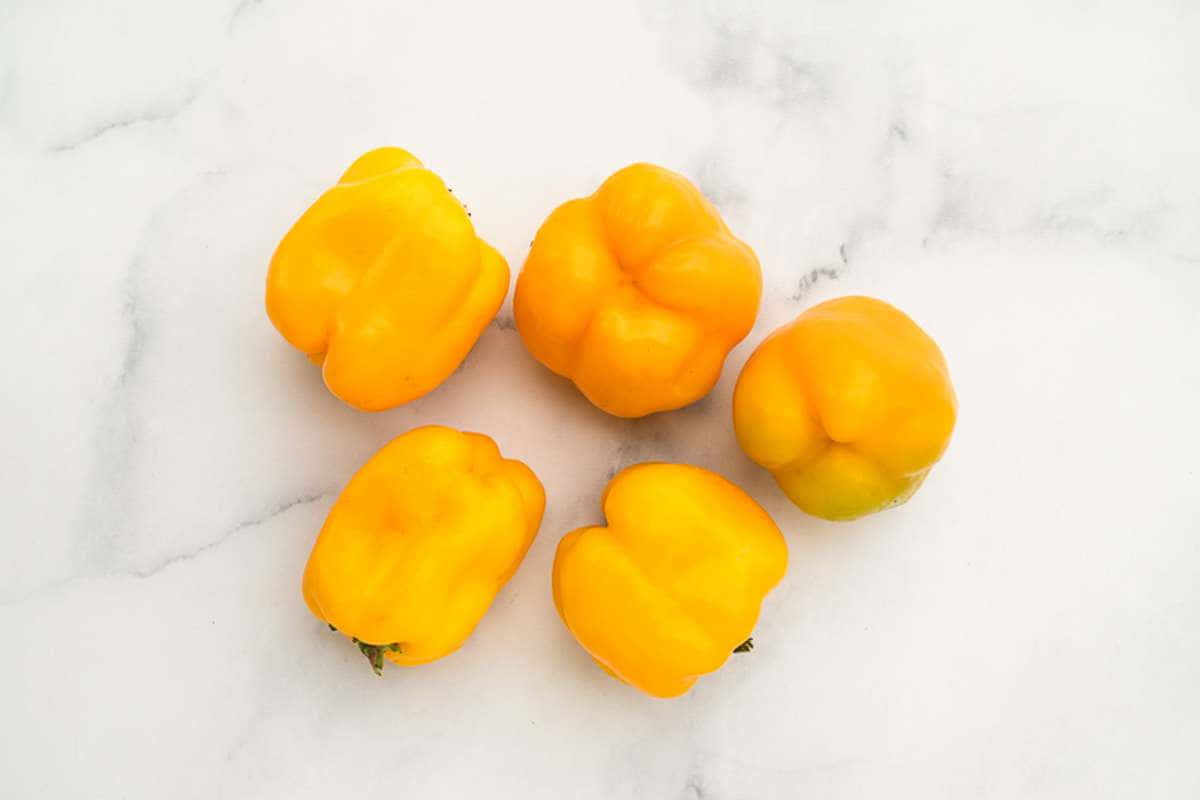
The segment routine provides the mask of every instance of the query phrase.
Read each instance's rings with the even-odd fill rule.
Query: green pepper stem
[[[393,643],[377,645],[366,643],[352,637],[352,641],[357,644],[360,650],[367,659],[376,675],[381,676],[383,667],[384,657],[384,652],[387,651],[399,653],[403,651],[398,643]]]
[[[400,645],[396,643],[378,645],[365,643],[356,638],[352,638],[369,662],[375,674],[381,676],[383,667],[384,657],[384,652],[386,651],[399,653],[402,652]]]
[[[354,639],[360,650],[367,659],[376,675],[381,676],[383,667],[383,651],[382,647],[361,642],[356,639]]]
[[[395,642],[387,644],[372,644],[361,641],[355,637],[350,637],[367,659],[376,675],[382,675],[385,652],[403,653],[400,643]],[[327,623],[330,630],[335,632],[339,630],[333,625]]]

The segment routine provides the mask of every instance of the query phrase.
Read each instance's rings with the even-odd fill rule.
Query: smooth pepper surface
[[[410,401],[434,389],[458,367],[503,302],[509,283],[509,270],[501,255],[477,236],[467,212],[438,176],[400,148],[379,148],[364,155],[300,217],[278,246],[268,270],[266,300],[268,316],[284,338],[320,366],[328,389],[350,405],[366,410],[381,410]]]
[[[749,457],[770,471],[789,498],[805,512],[831,520],[853,519],[904,502],[916,491],[947,446],[956,419],[957,403],[944,357],[935,342],[905,314],[882,300],[850,295],[820,303],[770,335],[747,360],[734,391],[733,414],[737,438]]]
[[[579,528],[559,542],[553,569],[553,596],[562,620],[584,649],[610,674],[653,696],[670,697],[685,693],[701,675],[717,670],[751,635],[764,597],[781,579],[787,566],[787,548],[783,536],[767,513],[746,493],[717,474],[695,466],[647,462],[623,469],[608,485],[601,500],[608,525]]]
[[[312,613],[348,637],[352,637],[378,670],[383,656],[400,665],[417,665],[442,657],[463,644],[487,610],[497,592],[516,571],[537,532],[546,500],[541,482],[523,462],[503,458],[493,440],[481,434],[460,432],[446,427],[428,426],[408,431],[382,448],[354,475],[333,506],[314,545],[303,578],[303,596]]]
[[[656,166],[639,162],[612,175],[589,197],[571,200],[554,210],[540,228],[518,279],[514,297],[515,321],[523,341],[533,356],[556,373],[569,378],[594,405],[616,416],[634,417],[685,406],[707,394],[718,379],[726,355],[753,327],[761,296],[761,273],[754,251],[731,233],[716,210],[685,177]]]

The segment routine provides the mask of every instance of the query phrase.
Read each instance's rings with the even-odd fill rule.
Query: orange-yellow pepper
[[[328,390],[349,404],[364,410],[382,410],[413,400],[435,388],[459,366],[502,303],[509,287],[509,269],[501,255],[476,235],[468,214],[439,178],[405,150],[381,147],[362,156],[301,216],[281,242],[272,259],[267,277],[266,306],[270,319],[285,339],[321,367]]]
[[[805,512],[831,520],[853,519],[904,502],[916,491],[947,446],[956,418],[957,402],[943,355],[932,339],[905,314],[887,303],[867,297],[849,296],[820,303],[770,335],[748,359],[735,388],[733,408],[734,425],[740,445],[751,459],[771,471],[786,495]]]
[[[559,544],[553,569],[553,595],[561,618],[584,649],[610,674],[655,697],[671,697],[685,693],[701,675],[720,669],[732,652],[746,649],[764,597],[786,571],[787,549],[783,536],[767,513],[747,494],[717,474],[695,466],[645,462],[619,472],[606,487],[602,503],[608,526],[583,527],[566,535]]]
[[[528,351],[549,369],[570,379],[589,400],[604,411],[626,418],[682,407],[703,397],[717,383],[726,354],[753,328],[761,293],[761,272],[753,250],[731,234],[717,211],[685,177],[643,162],[624,168],[608,178],[592,196],[568,201],[552,212],[539,230],[517,282],[514,300],[515,323]]]
[[[400,665],[418,665],[445,656],[462,645],[486,612],[497,592],[515,572],[537,533],[546,500],[541,482],[523,462],[503,458],[490,437],[431,425],[409,431],[387,444],[355,474],[332,508],[315,543],[303,577],[303,596],[312,613],[346,636],[352,638],[379,673],[384,657]]]

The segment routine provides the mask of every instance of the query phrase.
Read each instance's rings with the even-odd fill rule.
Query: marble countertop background
[[[8,798],[537,797],[727,800],[773,798],[1198,798],[1200,793],[1200,103],[1200,8],[1191,2],[886,4],[816,0],[804,3],[356,3],[7,0],[0,8],[0,240],[5,351],[0,522],[0,776]],[[262,311],[266,262],[289,223],[363,150],[401,144],[445,177],[516,272],[545,213],[630,161],[650,160],[691,175],[759,254],[766,273],[762,314],[710,397],[684,410],[633,422],[606,417],[525,354],[506,305],[459,372],[425,399],[377,416],[354,412],[324,391],[318,372],[279,338]],[[361,462],[395,434],[430,421],[486,432],[542,476],[550,501],[540,535],[520,570],[463,650],[431,666],[373,676],[360,655],[307,614],[298,589],[303,560],[337,492]],[[791,545],[791,571],[763,608],[754,650],[674,702],[647,699],[597,670],[556,619],[548,575],[558,537],[599,517],[598,495],[612,469],[644,459],[687,461],[716,469],[751,492],[777,519]],[[837,526],[803,516],[737,448],[730,425],[731,384],[765,333],[822,298],[866,292],[903,307],[942,344],[960,397],[960,423],[946,458],[909,505]]]

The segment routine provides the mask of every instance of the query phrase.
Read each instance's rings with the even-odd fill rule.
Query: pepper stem
[[[400,645],[396,643],[378,645],[366,643],[352,637],[352,641],[357,644],[360,650],[367,659],[376,675],[382,676],[384,656],[384,652],[393,652],[398,653],[402,652]]]
[[[744,653],[752,651],[754,646],[752,636],[733,649],[732,653]]]
[[[376,675],[382,676],[383,660],[383,651],[382,647],[361,642],[356,639],[354,639],[360,650],[367,659]]]
[[[402,649],[399,643],[382,644],[380,645],[365,643],[354,637],[350,637],[367,659],[376,675],[382,676],[384,652],[402,653]],[[339,630],[333,625],[327,623],[330,630],[335,632]]]

